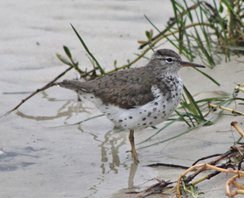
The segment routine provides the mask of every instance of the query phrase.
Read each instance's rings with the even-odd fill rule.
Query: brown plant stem
[[[56,85],[55,82],[69,71],[74,67],[70,67],[68,68],[61,73],[48,83],[42,87],[38,89],[25,98],[21,100],[21,102],[19,103],[13,108],[0,117],[1,118],[5,116],[10,114],[11,113],[16,110],[28,100],[40,92],[45,90],[51,87]]]

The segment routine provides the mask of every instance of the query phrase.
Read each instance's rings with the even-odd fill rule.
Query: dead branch
[[[229,150],[222,154],[215,154],[200,158],[190,167],[180,174],[175,187],[175,198],[182,198],[184,193],[193,193],[192,189],[196,187],[200,183],[204,181],[209,180],[217,175],[222,173],[227,174],[232,174],[232,177],[226,181],[225,188],[226,195],[231,198],[239,194],[244,194],[244,184],[242,184],[238,181],[238,178],[244,178],[244,172],[241,168],[242,163],[244,160],[244,144],[237,144],[232,146],[231,146]],[[232,122],[231,125],[238,133],[242,138],[244,133],[243,130],[237,122]],[[150,195],[151,194],[158,192],[158,187],[160,187],[160,181],[157,186],[156,183],[147,189],[153,189],[155,185],[157,190],[150,191]],[[178,164],[173,166],[170,164],[166,164],[162,163],[163,167],[165,165],[167,166],[179,168]],[[197,164],[203,160],[210,160],[208,159],[213,159],[207,163],[203,163]],[[201,175],[201,177],[197,178],[200,174],[202,174],[207,171],[209,172],[205,175]],[[161,165],[161,163],[157,164],[153,164],[148,166],[156,166]],[[166,190],[163,187],[160,192],[162,193]],[[148,195],[145,190],[143,195]]]
[[[233,109],[231,108],[225,107],[223,106],[210,103],[209,104],[209,108],[214,110],[215,112],[218,108],[219,109],[230,112],[230,113],[238,115],[244,116],[244,113]]]
[[[40,92],[45,90],[56,85],[56,83],[55,82],[69,71],[74,67],[70,67],[68,68],[61,73],[48,83],[42,87],[38,89],[25,98],[21,100],[22,101],[13,108],[0,117],[1,118],[8,115],[19,108],[22,105],[28,100]]]

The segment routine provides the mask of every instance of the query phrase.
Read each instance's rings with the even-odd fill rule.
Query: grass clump
[[[243,8],[243,1],[239,0],[232,1],[228,0],[216,1],[193,1],[195,0],[187,1],[171,0],[174,16],[168,20],[165,30],[159,30],[147,16],[146,18],[153,26],[153,28],[158,32],[154,37],[152,30],[149,38],[146,30],[147,41],[139,41],[140,45],[139,50],[149,46],[159,45],[166,41],[170,42],[173,46],[179,50],[179,52],[192,61],[197,56],[201,57],[204,62],[212,68],[216,63],[215,56],[216,58],[216,52],[224,54],[227,60],[229,60],[231,54],[239,54],[244,52],[244,28],[243,21],[244,17]]]

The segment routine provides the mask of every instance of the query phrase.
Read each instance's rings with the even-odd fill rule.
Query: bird
[[[81,97],[83,99],[93,102],[98,109],[111,121],[113,122],[115,126],[129,131],[129,139],[131,147],[131,153],[133,160],[136,164],[139,162],[134,140],[134,131],[143,129],[150,126],[154,126],[166,120],[176,108],[180,102],[183,90],[183,83],[178,73],[179,70],[184,67],[195,67],[204,68],[204,65],[183,61],[179,55],[174,51],[170,49],[157,49],[153,54],[149,61],[145,66],[120,70],[88,81],[74,80],[64,80],[57,84],[61,87],[76,91]]]

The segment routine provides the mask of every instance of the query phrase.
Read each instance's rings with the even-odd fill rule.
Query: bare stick
[[[242,138],[244,138],[244,130],[242,130],[242,129],[238,123],[239,122],[233,121],[231,124],[232,127],[234,127],[241,137]]]
[[[179,178],[178,179],[176,187],[176,196],[177,198],[181,198],[181,184],[182,178],[188,174],[190,172],[199,170],[199,169],[203,171],[206,170],[214,170],[220,172],[226,173],[230,173],[236,175],[238,175],[238,177],[244,177],[244,172],[239,170],[234,170],[217,167],[209,164],[198,164],[191,167],[181,174]]]
[[[237,174],[235,175],[229,179],[226,183],[225,190],[226,188],[226,195],[229,197],[233,197],[239,194],[244,194],[244,186],[241,184],[237,182],[236,183],[236,179],[240,178],[241,176]],[[231,188],[232,186],[236,188],[236,190],[231,190]]]
[[[57,76],[51,81],[42,87],[38,89],[32,93],[27,97],[21,100],[21,102],[13,108],[0,117],[1,118],[8,115],[19,108],[22,105],[28,100],[34,96],[38,93],[47,89],[51,87],[56,85],[56,83],[55,82],[69,71],[74,67],[69,67]]]
[[[230,112],[233,114],[235,114],[239,115],[244,116],[244,113],[233,109],[218,105],[210,103],[209,106],[211,108],[214,110],[219,109]]]
[[[188,169],[190,167],[175,164],[160,163],[153,163],[155,164],[150,164],[145,166],[152,167],[157,167],[162,166],[176,168],[184,169]]]

